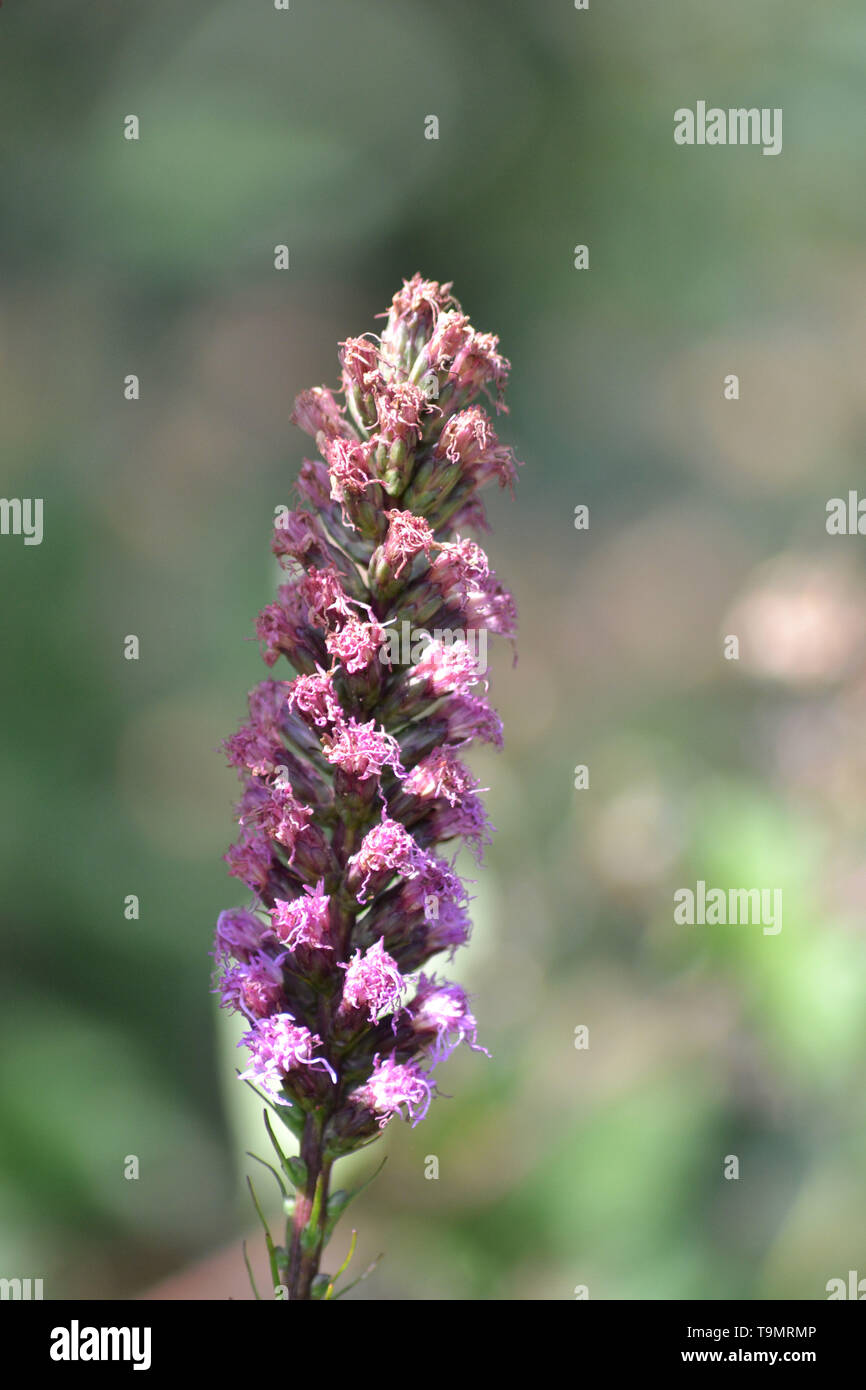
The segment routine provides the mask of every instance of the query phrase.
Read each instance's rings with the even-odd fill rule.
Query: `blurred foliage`
[[[358,1202],[359,1268],[383,1248],[388,1257],[357,1297],[566,1299],[583,1283],[595,1298],[822,1297],[827,1279],[863,1265],[866,1021],[863,541],[826,536],[824,503],[863,482],[866,187],[859,172],[866,18],[854,0],[735,0],[723,6],[606,4],[578,14],[566,0],[401,1],[293,0],[290,11],[209,0],[78,6],[47,0],[0,13],[4,493],[46,499],[43,545],[3,537],[4,964],[0,1021],[0,1244],[3,1274],[43,1274],[48,1296],[129,1294],[236,1236],[247,1226],[242,1149],[258,1145],[258,1116],[233,1081],[235,1029],[208,996],[212,921],[239,896],[221,864],[236,786],[216,747],[243,715],[245,690],[262,676],[251,625],[275,585],[267,538],[275,506],[287,500],[306,442],[287,422],[296,391],[336,377],[336,340],[365,330],[412,271],[448,280],[479,327],[498,332],[515,367],[504,434],[526,460],[516,500],[493,498],[490,556],[522,606],[519,665],[498,653],[494,694],[507,728],[506,752],[476,756],[499,834],[475,889],[476,937],[459,966],[494,1058],[455,1057],[443,1072],[444,1098],[418,1129],[390,1126],[386,1171]],[[672,111],[703,96],[712,103],[784,108],[784,153],[674,147]],[[672,892],[701,878],[711,885],[783,888],[784,930],[674,926]],[[722,635],[741,633],[741,661],[722,660]],[[740,373],[741,401],[723,401],[722,378]],[[126,373],[140,374],[141,401],[122,400]],[[273,246],[290,245],[291,271],[273,271]],[[141,660],[122,660],[125,634],[141,637]],[[572,529],[576,504],[591,506],[590,531]],[[121,138],[127,113],[141,119],[139,143]],[[573,790],[575,764],[590,765],[590,790]],[[571,267],[578,242],[590,245],[590,271]],[[723,1180],[726,1154],[740,1156],[740,1181]],[[439,142],[422,138],[427,113],[440,116]],[[127,1154],[141,1159],[140,1181],[122,1179]],[[140,921],[122,915],[128,893],[141,895]],[[425,1155],[440,1157],[440,1181],[424,1180]],[[590,1027],[589,1051],[572,1046],[577,1025]]]

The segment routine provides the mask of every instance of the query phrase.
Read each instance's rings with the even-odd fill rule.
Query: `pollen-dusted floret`
[[[282,680],[265,680],[258,683],[250,692],[248,699],[248,705],[251,721],[263,729],[278,731],[282,727],[285,711],[285,702],[290,682]]]
[[[443,842],[455,839],[463,839],[479,863],[482,861],[484,848],[491,843],[491,826],[481,798],[473,792],[467,792],[458,800],[452,803],[446,800],[437,801],[426,822],[429,833],[436,842]]]
[[[454,415],[446,422],[433,450],[435,456],[471,467],[496,445],[497,439],[491,420],[479,406],[473,406]]]
[[[282,738],[285,722],[285,701],[289,683],[276,681],[264,681],[251,691],[248,700],[250,719],[236,734],[225,740],[223,744],[229,763],[244,775],[251,772],[258,776],[269,776],[281,763],[284,750]]]
[[[459,539],[453,542],[441,544],[431,562],[429,580],[441,593],[446,603],[454,607],[461,606],[469,589],[487,581],[490,573],[489,560],[480,545],[470,539]]]
[[[248,790],[248,795],[242,803],[242,823],[246,823],[246,816],[257,825],[263,832],[292,852],[298,839],[308,827],[313,815],[313,809],[297,799],[290,787],[275,783],[269,789],[257,783]]]
[[[496,579],[492,572],[487,578],[476,585],[468,584],[462,606],[462,615],[467,629],[484,629],[512,639],[516,635],[517,619],[516,605],[513,597]]]
[[[321,512],[328,512],[330,508],[331,479],[327,465],[322,459],[315,460],[303,460],[296,485],[297,494],[313,508]]]
[[[251,722],[242,727],[237,733],[224,741],[223,745],[230,765],[245,773],[249,771],[257,775],[264,776],[273,772],[278,761],[280,744],[275,732],[263,729]]]
[[[468,911],[465,891],[459,878],[445,861],[431,856],[418,874],[401,883],[396,899],[397,920],[410,925],[411,940],[407,948],[408,959],[400,958],[403,970],[416,968],[439,952],[447,950],[452,958],[456,948],[467,943],[471,934],[471,921]]]

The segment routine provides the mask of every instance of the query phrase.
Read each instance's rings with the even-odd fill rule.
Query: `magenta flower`
[[[274,936],[292,952],[303,946],[314,949],[331,950],[330,933],[330,897],[324,893],[324,885],[321,879],[314,889],[305,885],[302,895],[290,901],[275,899],[271,916]]]
[[[356,617],[352,617],[337,631],[327,635],[326,646],[329,653],[351,676],[368,667],[378,656],[386,639],[385,630],[374,620],[365,622]]]
[[[304,1026],[297,1024],[290,1014],[277,1013],[258,1021],[252,1031],[244,1035],[239,1045],[245,1045],[251,1052],[251,1065],[247,1072],[241,1074],[241,1079],[249,1079],[259,1086],[279,1104],[292,1105],[292,1099],[284,1093],[284,1084],[293,1073],[316,1068],[326,1071],[333,1083],[337,1084],[336,1075],[324,1056],[313,1056],[313,1050],[321,1045],[321,1039]]]
[[[458,984],[437,983],[435,977],[427,978],[422,972],[415,996],[406,1010],[408,1025],[414,1034],[426,1047],[432,1064],[447,1059],[460,1042],[466,1041],[470,1049],[490,1054],[476,1043],[477,1024],[469,1008],[467,996]],[[394,1027],[397,1033],[400,1020],[395,1018]]]
[[[392,571],[396,579],[403,572],[415,556],[423,552],[428,558],[435,542],[433,533],[425,519],[407,511],[393,510],[384,512],[389,523],[387,536],[381,551],[381,561],[386,570]]]
[[[339,723],[333,733],[323,741],[323,753],[328,762],[341,769],[350,777],[362,781],[381,778],[383,770],[387,765],[397,776],[404,776],[404,771],[400,762],[400,746],[394,736],[377,727],[374,719],[363,725],[351,717],[348,721]]]
[[[356,951],[351,961],[343,967],[346,971],[339,1013],[351,1015],[356,1010],[367,1011],[370,1022],[375,1022],[384,1009],[394,1011],[399,1007],[406,983],[395,961],[384,949],[384,938],[380,938],[362,955],[360,950]]]
[[[406,684],[410,690],[414,687],[420,690],[432,700],[446,694],[453,693],[467,695],[480,680],[477,658],[465,641],[458,640],[446,645],[436,638],[427,643],[422,657],[407,674]]]
[[[452,745],[459,747],[475,738],[483,742],[490,742],[500,749],[503,745],[503,734],[502,723],[495,711],[485,701],[468,694],[463,694],[453,698],[437,710],[435,718],[446,720],[445,736]]]
[[[404,878],[412,878],[423,862],[423,854],[415,840],[399,822],[383,815],[379,823],[371,828],[365,836],[357,853],[349,858],[347,865],[347,883],[359,903],[364,904],[369,883],[373,876],[392,878],[395,873]]]
[[[316,674],[300,675],[288,685],[284,699],[288,709],[295,709],[304,717],[316,726],[323,727],[334,724],[342,718],[342,710],[334,691],[332,675],[319,670]]]
[[[280,957],[272,957],[261,951],[247,961],[228,969],[220,980],[221,1006],[243,1013],[252,1019],[262,1018],[279,1013],[284,999],[283,976]]]
[[[417,797],[427,799],[444,798],[452,805],[459,805],[478,788],[478,782],[461,762],[454,751],[447,746],[438,748],[419,761],[403,782],[403,790]]]
[[[413,1126],[426,1116],[432,1095],[434,1085],[414,1061],[399,1063],[393,1054],[382,1063],[377,1055],[374,1059],[374,1070],[361,1092],[362,1099],[378,1119],[378,1127],[383,1129],[392,1116],[405,1110],[406,1117],[411,1118]]]
[[[221,913],[218,919],[215,936],[214,955],[219,961],[229,957],[246,964],[260,949],[267,929],[256,915],[244,909],[231,909]]]
[[[396,1115],[418,1124],[437,1091],[429,1073],[462,1043],[479,1052],[476,1022],[462,988],[422,972],[434,957],[466,943],[471,932],[468,893],[448,855],[467,845],[478,857],[491,836],[478,782],[463,759],[473,740],[502,746],[502,724],[487,700],[486,643],[489,632],[513,639],[517,612],[479,544],[464,532],[488,530],[480,489],[492,483],[511,488],[519,465],[475,397],[483,396],[499,411],[509,368],[495,336],[475,331],[447,286],[414,275],[394,296],[381,334],[346,338],[340,345],[341,390],[317,387],[299,394],[291,419],[314,440],[320,457],[303,461],[297,483],[298,506],[280,508],[272,545],[285,579],[254,624],[267,668],[287,660],[286,679],[264,679],[249,695],[249,718],[223,747],[242,780],[238,839],[225,855],[230,871],[252,894],[250,905],[221,913],[214,943],[221,1003],[251,1024],[242,1041],[251,1059],[241,1078],[259,1089],[299,1140],[300,1155],[287,1157],[270,1127],[289,1219],[284,1245],[268,1239],[273,1280],[294,1300],[334,1296],[333,1280],[318,1273],[323,1250],[346,1194],[328,1195],[334,1161],[374,1140]]]

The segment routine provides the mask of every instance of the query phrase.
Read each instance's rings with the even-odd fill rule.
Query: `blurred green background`
[[[0,1274],[44,1276],[46,1297],[134,1295],[190,1268],[173,1293],[245,1296],[237,1240],[252,1230],[243,1149],[261,1147],[259,1122],[234,1079],[236,1029],[208,992],[215,915],[245,897],[222,863],[236,784],[217,747],[244,717],[246,690],[263,675],[251,624],[277,581],[268,536],[310,442],[288,423],[294,394],[337,377],[336,340],[368,330],[404,276],[448,279],[478,328],[498,332],[514,367],[503,434],[525,461],[516,498],[492,498],[491,560],[521,606],[519,662],[498,651],[492,694],[506,725],[506,752],[475,755],[498,836],[475,886],[475,936],[452,970],[469,989],[492,1059],[456,1055],[441,1072],[442,1098],[416,1130],[395,1122],[357,1171],[390,1161],[343,1225],[359,1227],[358,1267],[387,1252],[361,1298],[570,1299],[582,1283],[594,1298],[823,1298],[827,1279],[866,1269],[866,962],[866,684],[863,538],[826,535],[825,502],[866,483],[864,83],[866,16],[857,0],[732,0],[724,6],[609,0],[577,13],[570,0],[296,0],[281,14],[268,1],[10,4],[0,10],[2,491],[46,500],[43,544],[2,537],[3,960],[0,1023]],[[696,103],[784,108],[784,152],[674,146],[673,110]],[[672,893],[701,877],[710,885],[783,888],[784,930],[674,926]],[[228,1247],[218,1279],[196,1271],[197,1261]],[[126,374],[140,375],[141,400],[123,400]],[[723,400],[723,378],[740,375],[740,401]],[[273,270],[275,244],[290,246],[291,269]],[[125,635],[140,636],[140,661],[123,660]],[[575,244],[589,244],[590,270],[573,269]],[[140,117],[140,141],[123,139],[125,115]],[[740,636],[739,662],[721,656],[728,633]],[[590,789],[574,790],[575,765],[589,765]],[[572,526],[579,503],[591,507],[588,532]],[[440,140],[424,140],[426,115],[439,116]],[[142,916],[125,920],[124,896],[135,893]],[[428,1154],[440,1158],[439,1181],[423,1177]],[[730,1154],[740,1157],[740,1180],[722,1177]]]

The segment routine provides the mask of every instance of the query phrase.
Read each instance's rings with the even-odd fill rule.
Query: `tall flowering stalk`
[[[486,394],[500,411],[509,367],[495,336],[475,331],[449,289],[415,275],[394,297],[382,335],[346,339],[340,346],[342,401],[324,386],[300,394],[291,419],[315,439],[320,458],[303,462],[297,486],[301,505],[278,519],[272,546],[288,576],[255,624],[268,668],[285,657],[297,674],[290,680],[264,679],[249,695],[249,720],[224,746],[243,783],[237,841],[225,855],[230,870],[253,894],[251,906],[222,912],[215,932],[222,1004],[246,1017],[250,1065],[243,1073],[299,1140],[299,1156],[287,1158],[264,1111],[288,1220],[284,1246],[267,1237],[273,1281],[293,1300],[335,1296],[335,1279],[319,1273],[322,1250],[350,1194],[329,1191],[334,1161],[373,1142],[395,1114],[418,1124],[436,1091],[434,1070],[462,1041],[477,1051],[476,1026],[464,989],[423,970],[431,959],[468,941],[468,893],[452,862],[464,843],[480,858],[490,827],[462,750],[476,739],[502,747],[502,723],[487,702],[480,653],[488,632],[514,637],[516,608],[466,529],[488,530],[479,491],[487,484],[513,485],[517,463],[474,398]]]

